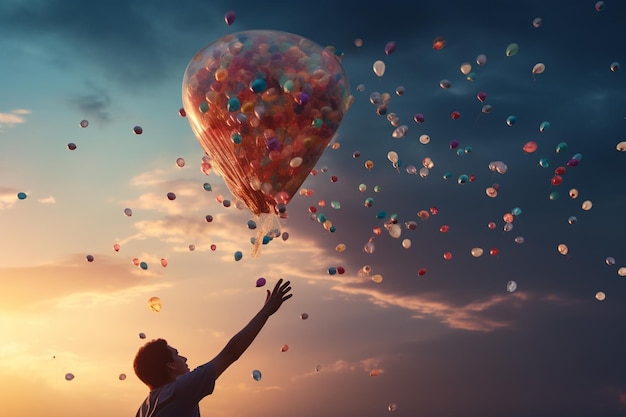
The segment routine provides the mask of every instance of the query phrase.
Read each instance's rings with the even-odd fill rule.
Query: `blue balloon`
[[[234,257],[235,261],[238,261],[242,259],[243,255],[241,251],[237,251],[234,253]]]

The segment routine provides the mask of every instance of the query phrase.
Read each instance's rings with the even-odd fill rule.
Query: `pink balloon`
[[[487,96],[487,95],[484,91],[480,91],[477,95],[477,98],[481,103],[485,101]]]

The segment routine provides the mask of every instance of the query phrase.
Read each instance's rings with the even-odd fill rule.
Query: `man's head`
[[[133,365],[136,376],[152,389],[157,388],[173,381],[179,376],[190,371],[186,363],[187,359],[179,354],[177,350],[168,345],[166,340],[162,339],[156,339],[147,343],[139,349],[135,357]]]

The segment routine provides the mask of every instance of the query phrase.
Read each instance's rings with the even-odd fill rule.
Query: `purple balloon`
[[[262,277],[260,278],[258,278],[256,282],[256,287],[263,287],[266,283],[266,279]]]
[[[414,121],[417,123],[423,123],[425,119],[423,114],[422,114],[419,113],[414,115]]]
[[[236,15],[234,11],[230,11],[225,14],[225,21],[228,26],[233,25],[231,24],[235,21]]]
[[[577,159],[573,158],[569,160],[566,165],[569,167],[574,167],[578,165],[579,163],[579,161]]]
[[[450,143],[450,149],[454,149],[458,147],[459,146],[459,142],[456,140],[452,140]]]
[[[391,41],[387,43],[385,47],[385,51],[386,55],[389,55],[393,53],[396,49],[396,43],[393,41]]]

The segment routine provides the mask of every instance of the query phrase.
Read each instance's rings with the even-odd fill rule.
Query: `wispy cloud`
[[[513,323],[512,314],[503,314],[506,310],[515,311],[532,302],[566,304],[571,302],[561,296],[553,295],[537,296],[523,292],[517,292],[504,295],[494,294],[486,295],[481,300],[469,302],[463,305],[458,305],[442,299],[438,299],[427,295],[402,295],[386,293],[369,288],[360,288],[337,285],[333,289],[352,295],[365,295],[375,304],[384,308],[393,307],[399,307],[410,311],[414,318],[421,318],[433,317],[451,328],[461,329],[473,331],[490,332],[502,328],[510,327]]]
[[[93,86],[88,86],[93,92],[88,94],[78,95],[69,98],[69,105],[74,108],[86,117],[92,119],[102,122],[110,122],[111,120],[110,109],[112,100],[108,93],[104,89]]]
[[[31,114],[31,111],[26,109],[15,109],[7,113],[0,113],[0,131],[2,131],[3,127],[7,127],[12,128],[16,125],[26,123],[26,117],[24,116]]]

